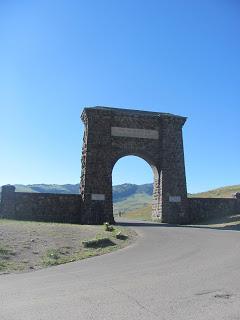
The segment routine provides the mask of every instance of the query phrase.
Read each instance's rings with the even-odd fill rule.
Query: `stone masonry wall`
[[[188,198],[188,210],[189,218],[192,223],[205,220],[209,218],[215,218],[219,217],[232,215],[236,214],[240,214],[240,199],[230,198]]]
[[[0,218],[35,221],[53,222],[82,223],[82,200],[80,195],[40,193],[29,193],[15,192],[15,186],[2,186],[2,197],[0,205]],[[187,198],[187,208],[189,219],[189,223],[193,223],[203,221],[210,218],[214,218],[231,215],[240,214],[240,199],[230,198]]]
[[[35,221],[54,222],[81,223],[81,211],[82,203],[80,195],[72,194],[62,194],[40,193],[31,193],[15,192],[15,186],[2,186],[2,194],[0,208],[0,217],[10,219]]]

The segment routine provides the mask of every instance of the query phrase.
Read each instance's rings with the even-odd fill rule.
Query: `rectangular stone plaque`
[[[91,197],[92,200],[100,201],[104,201],[105,199],[105,195],[103,194],[92,194]]]
[[[139,138],[152,139],[159,139],[159,133],[157,130],[145,129],[130,128],[120,127],[111,127],[111,134],[112,136],[125,137]]]
[[[169,196],[169,202],[181,202],[181,196]]]

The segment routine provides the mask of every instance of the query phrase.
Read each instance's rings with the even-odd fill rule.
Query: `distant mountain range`
[[[126,183],[119,185],[113,186],[113,193],[114,211],[126,211],[124,212],[135,210],[146,207],[150,204],[152,199],[153,185],[152,183],[140,185]],[[79,184],[66,184],[62,185],[52,184],[38,184],[26,185],[16,184],[15,186],[17,192],[51,193],[68,194],[79,194]],[[231,197],[237,192],[240,192],[240,185],[234,185],[220,188],[196,194],[189,194],[190,197],[215,197],[219,198],[224,197],[224,198]]]
[[[66,184],[62,185],[54,184],[33,184],[27,185],[17,184],[15,185],[16,189],[16,192],[45,193],[49,193],[68,194],[78,194],[79,192],[79,184]]]
[[[66,184],[62,185],[52,184],[32,184],[28,185],[16,184],[16,192],[43,193],[48,193],[71,194],[79,194],[79,184]],[[124,200],[132,195],[141,193],[151,196],[153,191],[153,184],[148,184],[138,185],[125,183],[127,184],[120,184],[122,185],[113,186],[113,201],[115,202],[119,201]]]

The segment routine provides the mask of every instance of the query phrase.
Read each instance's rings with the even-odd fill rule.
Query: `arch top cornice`
[[[84,117],[89,116],[121,116],[138,117],[159,118],[165,120],[171,121],[174,119],[184,123],[187,119],[187,117],[185,117],[169,113],[160,112],[146,111],[134,109],[129,109],[110,107],[99,106],[95,106],[93,107],[84,107],[83,111],[81,115],[81,119],[84,119]]]

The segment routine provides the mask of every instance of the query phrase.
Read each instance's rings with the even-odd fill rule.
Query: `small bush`
[[[82,241],[83,246],[86,248],[97,248],[101,247],[99,248],[110,246],[112,246],[116,244],[113,242],[108,238],[100,238],[98,239],[94,239]]]
[[[0,255],[1,257],[8,256],[10,252],[7,248],[0,246]]]
[[[61,254],[59,250],[57,249],[48,249],[43,258],[43,264],[46,266],[52,266],[57,265],[64,262],[61,261]]]
[[[9,249],[0,244],[0,258],[3,259],[8,259],[10,256],[11,255],[15,254]]]
[[[107,222],[105,222],[104,225],[105,231],[109,231],[110,232],[114,231],[114,227]]]
[[[0,261],[0,271],[5,271],[6,270],[8,266],[6,261]]]

